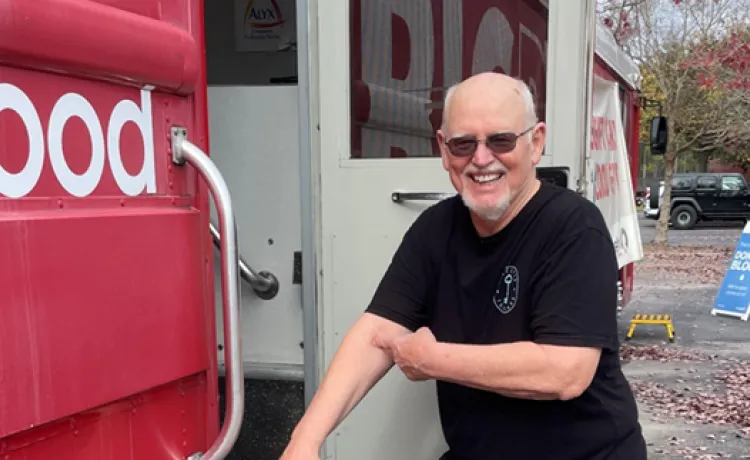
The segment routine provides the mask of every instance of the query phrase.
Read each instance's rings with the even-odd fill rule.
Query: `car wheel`
[[[693,228],[697,220],[697,213],[693,206],[687,205],[679,205],[672,212],[671,219],[673,227],[677,229],[686,230]]]

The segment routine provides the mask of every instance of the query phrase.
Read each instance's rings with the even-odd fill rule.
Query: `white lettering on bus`
[[[53,172],[61,186],[73,196],[84,197],[93,192],[100,183],[105,163],[105,134],[101,123],[91,103],[78,93],[66,93],[56,102],[51,112],[47,133],[48,152]],[[151,102],[151,91],[144,88],[141,92],[141,108],[129,100],[122,100],[113,109],[108,123],[106,135],[106,150],[112,174],[118,187],[125,195],[134,196],[144,191],[153,194],[156,190],[155,164]],[[33,191],[39,181],[43,168],[45,149],[44,133],[41,120],[31,99],[18,87],[7,83],[0,83],[0,112],[7,109],[19,115],[27,131],[29,142],[28,160],[19,173],[9,173],[0,164],[0,195],[12,198],[21,198]],[[92,148],[90,165],[84,173],[77,174],[71,170],[65,158],[63,142],[63,132],[66,124],[73,116],[81,119],[89,132]],[[120,137],[122,129],[127,122],[133,122],[139,129],[143,140],[144,162],[140,172],[130,176],[123,164],[120,149]]]

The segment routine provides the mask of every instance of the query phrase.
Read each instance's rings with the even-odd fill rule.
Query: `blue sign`
[[[750,317],[750,222],[748,222],[743,230],[718,293],[711,314],[736,317],[746,322]]]

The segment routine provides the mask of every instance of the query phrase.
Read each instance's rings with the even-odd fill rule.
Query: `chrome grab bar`
[[[258,297],[264,300],[269,300],[273,298],[278,294],[279,288],[279,281],[271,272],[265,271],[261,271],[257,273],[248,265],[240,255],[238,259],[239,271],[240,277],[251,286]],[[220,248],[221,238],[219,233],[213,223],[209,223],[209,229],[213,239],[213,242],[217,249]]]
[[[202,150],[187,140],[187,131],[180,127],[172,127],[171,134],[172,162],[180,166],[188,163],[198,171],[208,185],[216,205],[220,230],[221,278],[226,374],[226,410],[225,421],[217,438],[207,452],[193,454],[189,458],[207,460],[224,460],[229,454],[239,435],[244,411],[244,381],[242,367],[240,320],[240,297],[238,267],[238,250],[235,221],[230,192],[227,185],[216,166]]]
[[[394,191],[391,195],[392,201],[397,203],[407,201],[438,201],[456,196],[454,193],[436,192],[404,192]]]

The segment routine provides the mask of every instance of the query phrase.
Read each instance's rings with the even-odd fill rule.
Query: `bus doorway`
[[[228,184],[234,205],[241,262],[241,300],[243,372],[245,379],[245,409],[242,430],[229,459],[274,459],[280,456],[304,408],[301,278],[300,144],[299,137],[295,1],[239,1],[204,2],[204,13],[209,135],[209,154]],[[253,273],[258,276],[273,277],[278,281],[278,292],[255,291],[252,278]],[[217,318],[220,323],[221,292],[217,250],[214,255]],[[222,326],[217,324],[219,371],[223,376],[224,364]],[[224,415],[225,383],[222,376],[219,383],[222,421]],[[212,207],[211,220],[216,225],[216,212]],[[243,266],[252,271],[242,276]]]

